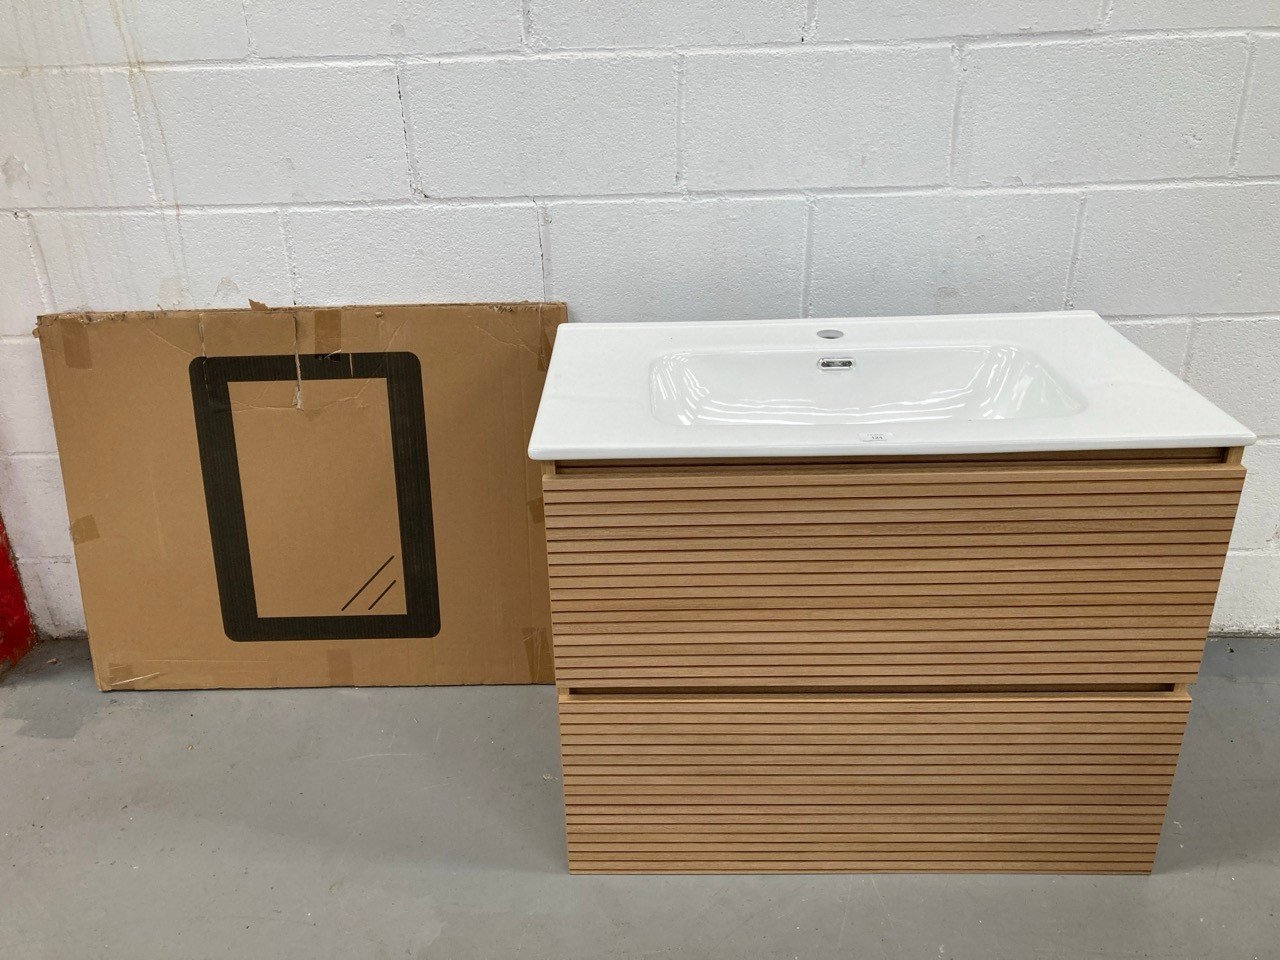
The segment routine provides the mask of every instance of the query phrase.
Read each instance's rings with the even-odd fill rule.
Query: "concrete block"
[[[1280,185],[1259,185],[1144,188],[1093,192],[1088,197],[1072,298],[1077,307],[1114,315],[1186,315],[1210,313],[1266,312],[1280,304],[1280,274],[1274,238],[1280,233]]]
[[[1187,380],[1194,387],[1259,435],[1280,436],[1280,317],[1203,320],[1196,323],[1192,333]]]
[[[549,47],[622,47],[799,42],[806,18],[806,0],[652,0],[642,3],[601,4],[586,0],[528,0],[534,44]]]
[[[800,199],[727,199],[553,204],[549,209],[549,243],[552,297],[568,301],[572,319],[592,321],[654,320],[726,320],[800,316],[806,211]]]
[[[68,556],[73,551],[61,474],[57,456],[38,455],[0,458],[0,509],[15,558],[22,559]]]
[[[687,56],[682,132],[687,187],[699,190],[822,187],[941,183],[947,178],[955,80],[949,49],[939,48],[843,51],[817,50],[698,54]]]
[[[134,101],[144,81],[136,76],[132,82],[121,71],[79,71],[71,72],[0,72],[0,207],[25,208],[38,207],[145,204],[151,202],[153,194],[134,115]]]
[[[345,0],[246,0],[245,11],[257,55],[265,57],[298,57],[344,55],[417,54],[519,49],[521,38],[521,6],[511,0],[458,0],[448,3],[406,3],[401,0],[362,0],[356,4]]]
[[[1248,473],[1231,540],[1231,547],[1237,549],[1269,549],[1280,546],[1280,443],[1265,441],[1246,448],[1243,461]]]
[[[1242,37],[1207,38],[1125,38],[973,48],[964,55],[957,174],[968,184],[1022,184],[1218,176],[1227,174],[1245,68],[1246,50]]]
[[[41,636],[62,637],[85,633],[85,621],[75,563],[72,557],[19,561],[17,565],[33,622]]]
[[[1277,608],[1276,599],[1280,594],[1280,553],[1230,553],[1227,558],[1220,590],[1213,615],[1211,631],[1275,634],[1280,631],[1280,612]]]
[[[130,0],[126,3],[110,2],[61,3],[57,2],[10,3],[0,7],[0,66],[33,67],[44,65],[73,65],[117,63],[152,64],[162,61],[242,58],[248,53],[248,38],[241,0],[202,0],[177,6],[165,0]]]
[[[162,194],[183,204],[238,203],[407,198],[410,194],[404,133],[394,65],[350,66],[314,65],[154,71],[147,76],[148,97],[139,104],[145,138]]]
[[[36,213],[32,219],[48,270],[51,291],[57,310],[122,310],[199,307],[246,306],[249,298],[272,304],[289,303],[292,299],[286,255],[277,214],[264,211],[184,211],[178,215],[153,211],[133,213]]]
[[[0,451],[5,455],[15,453],[50,453],[57,451],[40,351],[39,343],[34,337],[0,341]]]
[[[1257,37],[1254,55],[1255,59],[1244,117],[1236,172],[1241,175],[1252,176],[1280,174],[1280,36]],[[1275,9],[1280,11],[1280,3],[1275,3]]]
[[[978,4],[968,0],[865,0],[858,3],[827,2],[818,4],[815,38],[822,41],[947,37],[959,36],[972,37],[1033,32],[1079,30],[1093,27],[1098,21],[1100,9],[1096,0],[987,0]]]
[[[300,300],[307,303],[474,301],[543,299],[537,212],[532,205],[480,207],[302,210],[290,213],[289,228],[296,262]]]
[[[420,185],[427,196],[522,196],[542,194],[652,192],[675,189],[676,79],[672,58],[664,56],[604,56],[561,59],[520,59],[473,62],[441,62],[405,68],[405,112],[409,120]]]
[[[34,328],[36,316],[45,309],[35,264],[31,252],[25,215],[0,212],[0,283],[3,287],[3,294],[0,298],[0,335],[26,335]]]
[[[1180,378],[1186,360],[1191,322],[1187,320],[1156,320],[1152,321],[1135,321],[1113,322],[1115,329],[1171,372]]]
[[[1114,0],[1106,24],[1109,30],[1163,30],[1184,28],[1280,27],[1280,5],[1271,0]]]
[[[850,198],[818,198],[815,204],[810,307],[813,316],[892,315],[1061,309],[1079,198],[1067,195],[990,195],[978,196],[870,196]]]

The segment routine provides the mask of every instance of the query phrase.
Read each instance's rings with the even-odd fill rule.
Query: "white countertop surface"
[[[563,324],[559,329],[528,453],[537,460],[941,454],[1246,445],[1256,439],[1248,429],[1195,392],[1090,311],[1027,314],[755,321]]]

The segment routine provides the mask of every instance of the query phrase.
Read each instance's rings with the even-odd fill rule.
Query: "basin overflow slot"
[[[852,370],[855,366],[855,360],[851,357],[823,357],[818,360],[818,368],[825,370]]]

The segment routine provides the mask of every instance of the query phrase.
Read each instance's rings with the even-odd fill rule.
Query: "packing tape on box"
[[[108,665],[106,673],[106,689],[131,689],[133,684],[156,678],[161,675],[161,671],[153,671],[149,673],[138,673],[138,668],[132,664],[119,664],[113,663]]]
[[[332,686],[355,686],[353,658],[350,651],[342,649],[330,649],[327,654],[329,680]]]
[[[60,325],[63,354],[66,365],[71,368],[80,369],[88,369],[93,367],[89,336],[88,324],[77,320],[72,319],[64,322]]]
[[[538,364],[537,368],[539,372],[546,372],[548,369],[553,347],[548,326],[544,326],[541,331],[538,360]]]
[[[87,515],[74,519],[70,524],[70,533],[73,544],[80,545],[98,539],[100,535],[94,515]]]
[[[342,349],[343,334],[342,311],[334,309],[315,310],[314,319],[314,328],[315,350],[316,354],[330,354],[338,352]]]
[[[528,626],[522,628],[523,632],[523,642],[528,663],[530,680],[534,680],[539,676],[539,665],[547,659],[549,654],[547,632],[544,628]]]

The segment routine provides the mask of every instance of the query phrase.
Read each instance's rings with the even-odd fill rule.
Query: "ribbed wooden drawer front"
[[[1238,464],[1164,462],[1116,464],[1017,463],[680,469],[659,467],[573,472],[544,478],[558,683],[577,688],[812,687],[859,684],[931,686],[1179,683],[1195,677],[1244,473]]]
[[[1130,694],[1031,695],[661,696],[565,695],[560,712],[570,868],[585,872],[1021,871],[1046,872],[1145,872],[1151,868],[1189,704],[1186,693]]]

